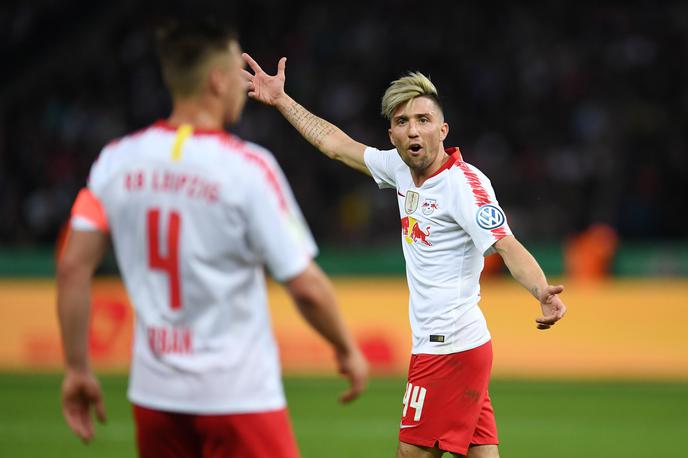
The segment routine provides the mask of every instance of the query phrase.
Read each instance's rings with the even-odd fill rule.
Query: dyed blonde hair
[[[409,102],[418,97],[425,96],[431,98],[442,111],[442,108],[439,99],[437,89],[428,77],[419,72],[409,72],[408,74],[392,82],[385,92],[382,98],[381,111],[382,115],[387,119],[391,120],[394,111],[401,105]]]

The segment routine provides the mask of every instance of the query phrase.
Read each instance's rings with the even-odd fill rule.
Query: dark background
[[[688,234],[688,84],[688,4],[677,2],[619,2],[615,5],[584,6],[579,2],[548,2],[530,6],[485,2],[430,2],[315,3],[266,1],[209,4],[214,13],[236,24],[242,46],[273,74],[279,56],[287,55],[287,91],[304,106],[336,124],[360,142],[388,149],[387,123],[379,114],[380,99],[388,83],[411,69],[429,74],[441,94],[450,131],[446,146],[460,146],[465,160],[477,166],[490,178],[516,235],[526,240],[559,241],[595,223],[609,223],[625,241],[684,240]],[[150,26],[159,16],[185,8],[184,3],[104,2],[41,0],[30,2],[3,2],[0,14],[0,245],[30,247],[52,244],[99,150],[110,140],[167,116],[171,102],[160,80]],[[398,214],[394,195],[377,189],[369,178],[321,156],[272,109],[249,100],[242,121],[230,130],[273,151],[286,173],[315,236],[321,244],[344,247],[398,242]],[[198,13],[198,1],[185,6]]]

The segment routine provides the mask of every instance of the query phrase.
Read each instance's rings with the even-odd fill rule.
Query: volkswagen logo
[[[505,216],[501,209],[493,205],[483,205],[478,211],[476,217],[477,224],[483,229],[490,230],[497,228],[504,224],[505,220]]]

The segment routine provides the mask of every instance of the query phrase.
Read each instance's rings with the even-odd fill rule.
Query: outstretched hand
[[[254,74],[242,68],[242,72],[247,81],[248,97],[274,107],[282,96],[286,95],[284,90],[285,78],[286,57],[283,57],[279,60],[276,75],[268,75],[252,57],[246,53],[242,53],[242,57]]]
[[[564,316],[567,310],[566,306],[558,295],[563,292],[564,288],[562,285],[553,286],[549,284],[541,294],[539,298],[543,316],[536,319],[538,329],[543,330],[549,329],[551,327]]]
[[[352,401],[358,397],[366,388],[368,376],[368,364],[362,353],[358,349],[346,354],[337,354],[337,360],[339,372],[349,380],[350,388],[340,395],[338,399],[340,403],[347,403]]]
[[[80,373],[68,371],[64,379],[62,386],[62,408],[64,417],[67,423],[74,433],[84,442],[89,442],[94,436],[94,430],[91,412],[93,409],[99,422],[104,423],[106,420],[105,408],[99,383],[91,373]]]

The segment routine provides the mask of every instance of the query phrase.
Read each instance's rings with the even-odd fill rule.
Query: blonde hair
[[[381,111],[382,115],[387,119],[391,119],[394,112],[401,104],[405,104],[418,97],[426,96],[432,99],[437,105],[442,110],[438,95],[437,89],[428,77],[419,72],[409,72],[408,74],[392,82],[385,92],[382,98]]]

